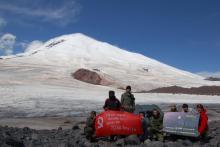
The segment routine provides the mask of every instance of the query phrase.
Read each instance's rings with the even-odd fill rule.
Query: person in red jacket
[[[206,113],[206,110],[202,104],[198,104],[197,106],[197,110],[200,115],[199,126],[198,131],[201,137],[205,137],[207,133],[208,129],[208,117]]]

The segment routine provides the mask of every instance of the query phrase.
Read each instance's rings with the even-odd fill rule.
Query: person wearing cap
[[[107,110],[119,111],[121,106],[121,105],[120,101],[116,98],[115,93],[114,91],[109,91],[109,97],[110,98],[106,99],[104,106],[103,105],[104,110],[108,111]]]
[[[135,98],[133,94],[131,92],[131,86],[127,86],[126,89],[125,93],[122,94],[121,99],[121,109],[124,111],[128,112],[133,113],[135,109]]]

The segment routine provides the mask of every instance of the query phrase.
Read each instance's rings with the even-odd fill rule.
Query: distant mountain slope
[[[209,77],[204,80],[215,81],[220,81],[220,78],[214,77]]]
[[[187,94],[204,95],[220,95],[220,86],[203,86],[199,87],[185,88],[180,87],[176,86],[170,86],[172,87],[167,87],[159,88],[148,91],[150,93],[165,93],[182,94]]]

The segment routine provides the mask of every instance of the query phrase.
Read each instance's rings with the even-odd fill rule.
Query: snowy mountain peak
[[[140,89],[150,89],[160,87],[177,85],[186,87],[199,86],[213,83],[209,83],[199,76],[186,71],[180,70],[165,64],[158,61],[137,53],[133,53],[123,49],[117,47],[105,42],[98,41],[92,38],[80,33],[75,34],[63,35],[49,40],[42,45],[37,49],[13,56],[2,57],[2,59],[11,59],[6,61],[0,60],[0,63],[6,62],[10,62],[10,64],[14,64],[17,66],[18,63],[22,65],[22,66],[26,64],[31,65],[42,67],[46,66],[51,68],[49,70],[55,70],[54,73],[58,71],[63,73],[69,78],[70,74],[75,71],[81,68],[92,70],[97,69],[102,76],[107,76],[107,79],[109,79],[115,83],[117,87],[127,85],[134,85]],[[61,71],[58,69],[62,67]]]
[[[71,42],[72,42],[73,45],[75,41],[76,42],[87,42],[96,41],[90,37],[87,36],[81,33],[74,33],[76,34],[61,35],[63,36],[56,37],[44,43],[42,47],[35,50],[36,52],[36,50],[40,50],[50,48],[59,44],[60,46],[61,44],[62,43],[66,41]]]
[[[133,62],[134,64],[142,60],[147,58],[142,55],[134,53],[132,53],[109,44],[104,42],[98,41],[92,38],[80,33],[75,33],[77,34],[73,34],[65,35],[51,39],[50,40],[46,42],[39,48],[33,51],[28,52],[27,54],[30,55],[37,54],[34,56],[37,56],[46,55],[48,59],[57,58],[58,57],[62,59],[64,58],[69,59],[67,58],[71,59],[78,58],[91,61],[100,62],[106,61],[107,62],[118,62],[116,63],[124,62],[128,63],[129,62]]]

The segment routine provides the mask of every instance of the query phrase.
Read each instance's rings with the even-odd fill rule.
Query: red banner
[[[107,136],[114,135],[130,135],[135,134],[139,135],[143,133],[141,120],[141,116],[126,112],[116,111],[106,111],[100,114],[101,115],[96,116],[96,120],[95,124],[96,134],[97,137]]]

